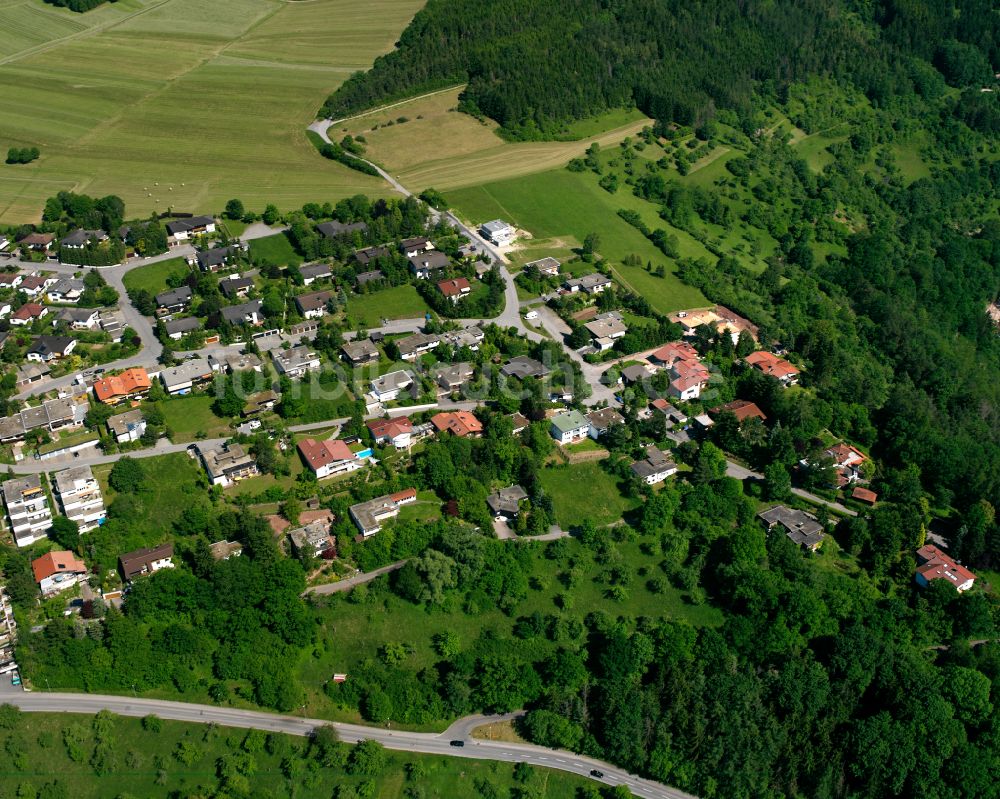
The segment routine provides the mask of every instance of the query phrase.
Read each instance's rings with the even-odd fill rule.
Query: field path
[[[363,112],[346,117],[334,120],[327,118],[318,120],[309,126],[309,130],[314,131],[329,143],[327,132],[328,128],[338,124],[361,118],[409,103],[448,92],[466,85],[461,83],[419,95],[367,110]]]

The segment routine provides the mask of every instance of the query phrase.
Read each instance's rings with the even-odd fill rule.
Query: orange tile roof
[[[741,422],[748,418],[758,418],[764,421],[768,418],[755,403],[744,400],[736,400],[708,410],[710,414],[717,414],[725,412],[731,412],[736,416],[737,420]]]
[[[786,360],[766,351],[757,351],[747,356],[744,361],[764,373],[779,379],[799,374],[800,370]]]
[[[437,284],[438,289],[447,297],[456,296],[472,289],[467,278],[462,277],[454,279],[444,280]]]
[[[434,415],[430,420],[438,432],[449,430],[455,435],[461,437],[481,433],[483,429],[481,422],[471,413],[463,411],[455,412],[442,412]]]
[[[52,551],[32,561],[32,567],[36,583],[59,573],[85,573],[87,568],[84,562],[77,558],[75,554],[69,551]]]
[[[25,320],[39,317],[45,309],[42,305],[35,303],[26,303],[13,313],[12,319]]]
[[[145,369],[141,368],[130,368],[117,375],[111,375],[95,382],[93,387],[95,396],[99,401],[104,402],[121,397],[126,397],[149,390],[151,386],[151,381]]]
[[[383,419],[376,419],[367,422],[367,426],[375,438],[379,439],[387,437],[394,438],[400,434],[413,432],[413,426],[411,421],[407,416]]]
[[[877,494],[869,489],[859,486],[853,488],[852,497],[861,501],[873,504],[877,501]]]

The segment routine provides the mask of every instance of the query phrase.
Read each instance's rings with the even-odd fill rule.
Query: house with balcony
[[[37,474],[7,480],[0,485],[3,495],[10,527],[14,540],[18,547],[28,546],[46,537],[52,523],[52,515],[46,493]]]

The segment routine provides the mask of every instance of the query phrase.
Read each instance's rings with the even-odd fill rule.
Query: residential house
[[[628,329],[616,311],[598,316],[592,321],[585,324],[585,328],[590,333],[593,345],[598,351],[604,351],[613,348],[615,340],[625,336]]]
[[[441,364],[433,369],[432,376],[439,388],[439,393],[451,393],[459,390],[473,379],[474,369],[470,363],[464,362],[449,364]]]
[[[560,271],[561,263],[559,260],[553,257],[547,257],[527,263],[524,268],[527,270],[536,270],[540,275],[551,276],[558,276]]]
[[[202,271],[209,272],[215,272],[222,268],[238,255],[241,249],[230,244],[229,246],[217,247],[201,251],[194,256],[188,259],[189,264],[198,266]]]
[[[539,379],[543,378],[551,372],[542,363],[532,358],[525,356],[518,356],[511,359],[501,367],[500,371],[503,376],[508,377],[515,377],[522,380],[528,377]]]
[[[222,362],[226,371],[231,374],[235,374],[239,372],[252,371],[259,373],[262,372],[263,366],[260,357],[253,353],[247,353],[227,353]]]
[[[221,561],[228,560],[232,557],[237,557],[241,556],[243,549],[242,544],[225,540],[220,540],[209,545],[209,549],[214,561]]]
[[[514,412],[510,417],[512,424],[512,435],[518,435],[530,426],[530,422],[527,417],[519,412]]]
[[[738,399],[733,401],[709,410],[709,414],[713,416],[717,416],[727,412],[731,413],[736,417],[737,421],[741,423],[748,419],[755,418],[761,421],[766,421],[767,417],[755,403],[744,400]]]
[[[389,444],[398,449],[405,449],[411,445],[414,431],[414,427],[410,419],[406,416],[371,420],[366,423],[376,445],[381,446]]]
[[[173,395],[180,395],[187,394],[211,381],[213,377],[213,371],[207,359],[197,358],[184,361],[177,366],[165,368],[160,372],[159,376],[167,393]]]
[[[17,272],[0,272],[0,288],[16,289],[20,285],[23,279],[24,275]]]
[[[841,442],[826,449],[823,455],[833,461],[834,468],[837,474],[837,483],[839,487],[858,481],[861,477],[861,466],[869,459],[860,450],[843,442]]]
[[[630,384],[641,382],[651,377],[655,370],[647,364],[637,363],[623,368],[621,372],[622,379],[625,383]]]
[[[70,551],[52,551],[32,561],[32,572],[43,596],[50,596],[69,589],[85,579],[87,572],[86,564]]]
[[[41,405],[26,408],[11,416],[0,419],[0,442],[9,442],[24,439],[28,433],[44,427],[53,433],[62,429],[82,427],[88,408],[86,401],[80,402],[73,398],[68,397],[44,401]]]
[[[167,320],[164,324],[165,331],[170,339],[175,340],[180,340],[186,335],[201,329],[201,321],[196,317],[183,317],[183,318]]]
[[[332,277],[332,269],[330,265],[325,263],[312,263],[299,267],[299,272],[303,280],[303,285],[309,286],[317,280],[324,280]]]
[[[217,230],[215,218],[207,216],[192,216],[192,217],[173,220],[165,224],[168,237],[173,243],[177,243],[189,240],[195,236],[213,233]]]
[[[569,444],[587,437],[589,433],[590,424],[587,418],[577,410],[570,410],[553,416],[550,420],[550,435],[561,444]]]
[[[158,294],[154,297],[158,308],[169,314],[178,313],[185,310],[190,306],[192,298],[192,292],[191,288],[185,285]]]
[[[358,264],[365,267],[373,262],[384,258],[388,258],[391,254],[390,250],[386,247],[382,246],[374,246],[359,250],[354,253],[354,257]]]
[[[51,528],[52,516],[45,490],[42,487],[39,475],[32,474],[27,476],[6,480],[1,487],[8,516],[9,524],[14,540],[18,547],[27,546],[47,537],[47,531]]]
[[[227,487],[243,479],[255,476],[260,473],[255,460],[239,443],[227,442],[218,446],[196,445],[200,458],[212,485],[218,485]]]
[[[676,361],[700,361],[700,356],[697,351],[690,343],[681,341],[679,342],[672,342],[655,351],[648,356],[648,360],[653,363],[669,369]]]
[[[119,308],[101,310],[99,313],[100,327],[111,337],[112,341],[117,343],[121,341],[123,332],[127,326],[124,316]]]
[[[319,441],[307,437],[298,443],[298,451],[304,462],[315,474],[318,479],[359,470],[369,461],[369,456],[359,457],[358,453],[353,452],[344,441],[337,439],[330,439]]]
[[[272,390],[266,390],[250,396],[241,412],[242,416],[247,417],[257,415],[267,410],[273,409],[280,399],[280,396]]]
[[[331,550],[335,552],[335,541],[330,533],[330,524],[328,520],[318,519],[296,529],[290,531],[288,535],[293,549],[296,554],[308,553],[311,557],[320,557]]]
[[[782,506],[777,506],[761,512],[757,515],[769,532],[779,526],[784,529],[788,538],[796,544],[814,552],[819,549],[825,537],[825,532],[823,527],[812,514]]]
[[[750,366],[778,380],[784,385],[795,385],[798,381],[799,369],[786,360],[766,351],[757,351],[747,356],[744,360]]]
[[[449,431],[457,437],[470,437],[477,438],[481,436],[483,431],[482,423],[471,413],[467,411],[462,410],[451,412],[440,412],[431,417],[430,421],[438,433]]]
[[[377,401],[381,403],[395,401],[404,391],[410,391],[412,396],[418,386],[412,373],[407,370],[398,370],[386,374],[371,381],[370,385],[372,394]]]
[[[382,525],[385,521],[398,515],[401,507],[416,501],[417,493],[415,489],[410,488],[389,495],[378,497],[369,501],[356,504],[350,507],[349,514],[363,537],[367,538],[381,530]]]
[[[116,405],[141,399],[147,395],[151,387],[151,380],[146,370],[140,367],[133,367],[116,374],[108,375],[96,381],[93,386],[94,397],[100,402],[111,405]]]
[[[528,497],[526,491],[519,485],[513,485],[506,488],[500,489],[487,496],[487,504],[495,519],[509,521],[516,519],[520,511],[520,503]]]
[[[414,257],[426,252],[434,249],[434,246],[427,237],[422,236],[405,239],[401,241],[399,247],[402,254],[408,258]]]
[[[932,544],[924,544],[916,553],[918,566],[915,575],[915,580],[920,587],[927,587],[933,580],[945,580],[960,592],[964,592],[972,588],[977,577],[945,552]]]
[[[571,293],[581,292],[589,294],[600,294],[612,285],[611,279],[604,275],[599,273],[591,273],[577,278],[571,277],[564,281],[564,288]]]
[[[432,273],[438,272],[447,268],[450,266],[450,260],[446,254],[437,250],[418,254],[407,259],[410,264],[410,269],[418,279],[427,279],[431,277]]]
[[[355,276],[355,284],[357,288],[373,283],[381,281],[385,279],[385,276],[382,270],[372,270],[359,273]]]
[[[321,223],[316,226],[316,231],[328,239],[334,239],[340,236],[347,235],[357,231],[363,233],[367,231],[367,226],[366,222],[345,223],[335,220]]]
[[[416,360],[418,356],[435,348],[441,344],[442,339],[440,335],[434,334],[417,333],[400,339],[395,342],[396,347],[402,360],[411,361]]]
[[[463,298],[471,294],[471,286],[467,278],[462,277],[438,281],[437,287],[441,294],[455,305]]]
[[[100,487],[89,466],[78,466],[60,471],[55,475],[54,482],[55,491],[65,516],[78,524],[80,533],[87,532],[99,526],[106,517],[104,502]]]
[[[298,379],[304,377],[308,372],[320,370],[321,363],[319,355],[303,344],[286,350],[277,349],[271,352],[272,359],[278,373],[291,379]]]
[[[665,418],[666,429],[670,429],[676,425],[683,425],[687,423],[689,417],[662,398],[656,398],[649,404],[652,411],[662,414]]]
[[[669,477],[677,473],[678,469],[676,464],[662,451],[654,445],[649,445],[646,449],[647,457],[631,464],[630,468],[633,474],[648,485],[655,485],[662,482]]]
[[[47,297],[50,302],[55,303],[74,304],[78,302],[83,294],[86,288],[84,281],[71,278],[61,278],[47,289]]]
[[[347,342],[341,347],[341,351],[347,361],[354,366],[360,366],[369,363],[375,363],[379,361],[380,355],[378,347],[368,338]]]
[[[318,319],[325,315],[328,304],[334,295],[329,291],[321,291],[319,292],[307,293],[295,297],[295,302],[298,309],[304,318],[311,319]]]
[[[17,326],[22,325],[29,325],[47,315],[48,311],[44,306],[36,303],[25,303],[12,314],[10,321],[11,325]]]
[[[98,309],[84,308],[62,308],[55,314],[54,323],[59,326],[66,326],[76,330],[92,330],[98,327],[100,318]]]
[[[124,413],[115,415],[108,418],[107,423],[108,430],[118,443],[124,443],[138,441],[146,430],[146,421],[140,409],[134,409]]]
[[[71,337],[61,336],[43,335],[35,338],[26,353],[26,360],[37,362],[51,362],[65,357],[71,353],[77,344],[77,340]]]
[[[262,304],[262,300],[253,300],[242,304],[224,307],[220,309],[221,316],[229,324],[235,326],[245,325],[258,326],[264,322],[264,317],[261,311]]]
[[[34,298],[40,297],[48,287],[57,282],[59,278],[50,276],[48,277],[36,274],[33,274],[25,276],[18,290],[22,293],[29,297]]]
[[[457,350],[466,347],[474,352],[478,350],[480,345],[485,338],[485,333],[479,325],[470,325],[470,326],[457,330],[446,331],[441,334],[441,340]]]
[[[17,242],[18,246],[38,252],[49,252],[56,237],[53,233],[42,233],[34,232],[26,235]]]
[[[252,277],[230,277],[219,281],[219,289],[224,296],[231,300],[242,298],[246,298],[255,285]]]
[[[480,225],[479,232],[481,236],[495,245],[500,246],[506,246],[512,243],[516,234],[515,228],[508,223],[502,220],[494,220]]]
[[[593,439],[597,440],[602,436],[606,434],[613,425],[625,425],[625,419],[618,411],[612,408],[604,408],[589,412],[586,416],[589,423],[588,435]]]
[[[132,582],[138,577],[152,574],[164,568],[173,568],[172,558],[174,553],[173,543],[166,543],[154,547],[144,548],[120,555],[119,560],[121,573],[126,582]]]
[[[60,241],[60,247],[68,249],[79,250],[85,249],[88,245],[99,244],[109,240],[109,236],[104,230],[86,230],[78,228],[72,231]]]

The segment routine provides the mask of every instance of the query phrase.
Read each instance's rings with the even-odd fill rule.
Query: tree
[[[75,550],[80,544],[80,539],[79,524],[75,521],[60,515],[54,517],[52,521],[52,526],[49,532],[49,538],[64,548],[71,550]]]
[[[586,235],[583,242],[582,253],[586,256],[592,256],[599,250],[601,242],[599,234],[592,232]]]
[[[388,763],[388,759],[382,744],[372,740],[362,740],[354,746],[347,760],[347,770],[349,774],[375,777],[381,775]]]
[[[720,479],[726,475],[727,463],[724,453],[715,445],[710,442],[704,442],[698,452],[691,478],[692,483],[699,485],[705,484]]]
[[[791,496],[791,478],[786,468],[780,463],[775,462],[765,467],[764,472],[764,494],[766,499],[776,501],[785,501]]]
[[[245,214],[245,209],[241,200],[237,199],[231,199],[226,203],[225,210],[223,215],[227,218],[233,220],[239,220],[243,218]]]
[[[109,485],[116,491],[120,493],[133,494],[137,493],[144,488],[145,472],[139,460],[126,456],[118,460],[113,467],[108,477]]]

